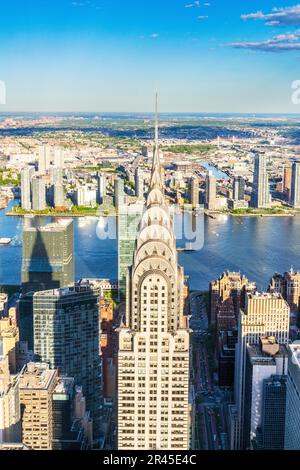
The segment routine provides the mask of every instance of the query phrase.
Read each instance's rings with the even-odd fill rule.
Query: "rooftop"
[[[26,389],[47,390],[52,382],[57,373],[57,370],[51,370],[48,364],[44,363],[37,363],[31,362],[24,366],[20,376],[20,389]]]
[[[293,362],[299,366],[300,369],[300,343],[298,342],[292,343],[294,344],[289,345],[290,350],[292,354],[292,358]]]
[[[271,364],[269,365],[275,364],[275,358],[282,357],[287,357],[287,349],[285,345],[279,345],[279,349],[277,353],[275,355],[271,355],[269,354],[271,353],[262,351],[261,345],[253,344],[255,345],[249,345],[248,343],[247,347],[247,351],[252,362],[252,363],[257,365],[260,364]]]
[[[35,299],[37,297],[60,297],[58,298],[66,297],[81,293],[81,294],[88,293],[93,293],[97,291],[97,289],[100,289],[100,286],[95,285],[88,281],[83,283],[82,282],[76,283],[74,286],[70,287],[53,289],[44,291],[36,292],[34,295]]]
[[[71,394],[74,387],[74,378],[72,378],[63,376],[58,378],[58,381],[54,391],[54,394]]]
[[[254,293],[248,293],[247,295],[249,299],[261,298],[268,299],[283,299],[282,295],[279,293],[275,292],[269,293],[271,292],[258,292],[258,291]]]
[[[63,219],[59,219],[55,222],[52,222],[44,226],[40,226],[36,227],[34,226],[24,226],[24,231],[28,231],[37,232],[37,231],[42,232],[63,231],[64,231],[66,227],[70,226],[73,222],[72,219],[69,219],[65,218]]]

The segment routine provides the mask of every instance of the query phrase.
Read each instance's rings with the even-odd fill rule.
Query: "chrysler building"
[[[128,270],[126,296],[126,318],[119,330],[118,371],[118,450],[189,450],[190,406],[189,408],[189,335],[188,320],[184,313],[184,304],[186,295],[184,287],[184,271],[178,264],[176,245],[173,227],[173,221],[164,197],[163,175],[160,160],[158,136],[157,103],[156,105],[155,140],[151,181],[145,210],[141,219],[132,266]]]

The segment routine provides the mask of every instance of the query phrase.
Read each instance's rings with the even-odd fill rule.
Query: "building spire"
[[[156,94],[155,111],[155,146],[158,150],[159,133],[158,116],[158,90],[156,90]]]
[[[157,188],[162,192],[163,185],[161,171],[160,159],[159,150],[159,136],[158,113],[158,93],[156,90],[155,116],[155,141],[153,155],[153,161],[151,178],[150,187],[150,191],[148,196],[151,194],[152,189]],[[163,199],[162,193],[158,199],[160,200]],[[152,197],[148,198],[148,202],[152,201]],[[157,193],[156,196],[157,198]]]

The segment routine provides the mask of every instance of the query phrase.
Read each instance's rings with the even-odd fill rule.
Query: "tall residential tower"
[[[251,203],[254,208],[263,209],[270,207],[271,199],[270,189],[269,184],[269,179],[267,171],[267,163],[265,154],[255,155],[254,175],[252,199]]]

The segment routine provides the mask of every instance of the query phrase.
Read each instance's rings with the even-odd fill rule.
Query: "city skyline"
[[[0,96],[0,450],[89,450],[99,465],[125,464],[136,468],[141,464],[197,464],[221,451],[300,450],[300,79],[297,68],[300,57],[300,5],[293,0],[245,0],[241,4],[217,0],[13,0],[2,5]]]
[[[0,112],[18,111],[70,112],[145,112],[152,109],[151,95],[157,86],[161,96],[161,108],[162,112],[300,113],[300,106],[292,103],[292,83],[298,79],[296,68],[299,54],[300,5],[282,0],[279,5],[269,1],[245,1],[242,6],[217,0],[205,2],[177,0],[162,3],[157,0],[148,0],[141,5],[137,0],[125,1],[71,1],[67,0],[38,3],[34,0],[26,3],[16,0],[1,7],[6,21],[0,33],[0,41],[2,48],[2,62],[0,78],[6,85],[6,105],[0,105]]]

